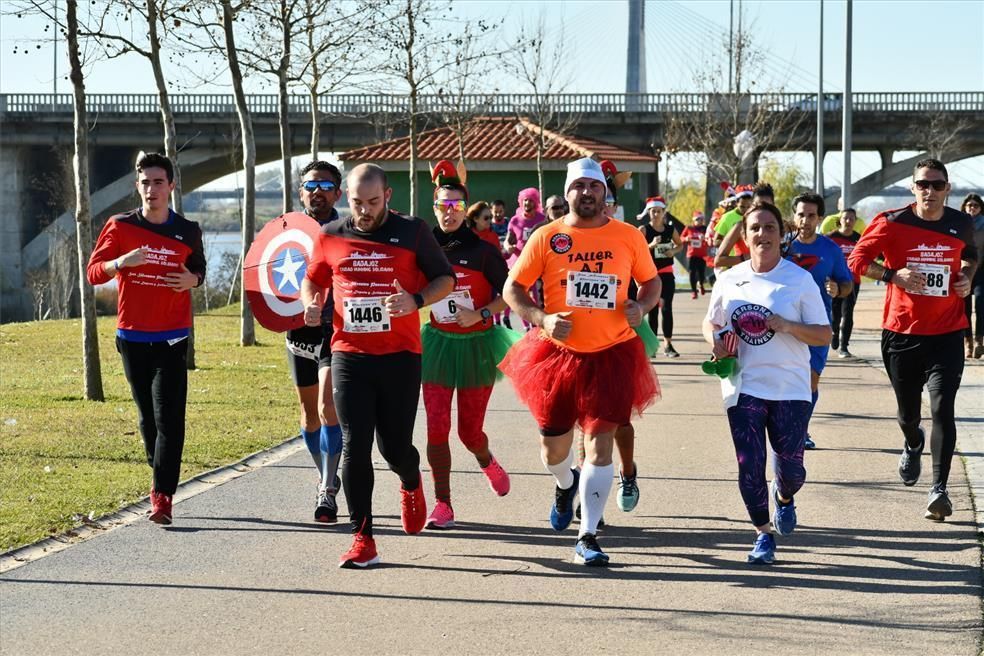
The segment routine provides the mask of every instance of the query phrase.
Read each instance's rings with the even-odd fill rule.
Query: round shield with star
[[[304,307],[300,297],[300,288],[312,256],[319,231],[319,223],[302,212],[289,212],[266,224],[256,236],[244,260],[243,273],[244,286],[249,303],[257,320],[263,327],[276,332],[283,332],[304,326]]]

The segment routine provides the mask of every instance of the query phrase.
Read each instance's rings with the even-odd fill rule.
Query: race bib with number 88
[[[353,333],[367,333],[386,332],[390,331],[391,323],[389,314],[384,305],[384,298],[380,297],[370,298],[347,298],[343,300],[344,324],[343,331]]]
[[[615,306],[618,280],[616,275],[596,273],[569,271],[567,275],[567,285],[566,302],[569,307],[610,310],[614,310]]]
[[[456,322],[457,309],[462,307],[470,310],[474,310],[474,302],[467,290],[451,292],[450,294],[431,306],[431,311],[438,323],[447,324]]]
[[[944,297],[949,296],[950,278],[950,266],[943,264],[931,264],[916,262],[907,262],[907,268],[920,273],[924,275],[926,282],[924,289],[919,292],[911,292],[921,295]]]

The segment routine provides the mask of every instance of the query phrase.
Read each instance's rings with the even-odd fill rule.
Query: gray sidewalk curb
[[[115,529],[146,518],[150,509],[149,496],[137,502],[94,520],[84,520],[84,525],[24,546],[0,553],[0,575]],[[271,448],[253,453],[236,462],[201,473],[180,483],[173,499],[175,503],[191,498],[258,469],[281,461],[303,448],[303,441],[299,435]]]

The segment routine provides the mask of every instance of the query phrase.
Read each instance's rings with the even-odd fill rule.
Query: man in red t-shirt
[[[411,441],[420,392],[421,345],[419,309],[443,298],[454,289],[454,272],[428,226],[418,218],[398,214],[387,208],[392,192],[383,170],[374,164],[362,164],[350,171],[347,181],[352,217],[323,225],[301,289],[307,326],[320,325],[323,301],[330,287],[333,304],[333,325],[331,371],[335,407],[343,433],[342,478],[354,536],[353,546],[342,556],[339,567],[366,568],[379,562],[372,530],[372,498],[374,475],[371,456],[374,436],[378,436],[379,451],[401,481],[401,515],[404,532],[414,535],[423,529],[427,514],[419,468],[419,454]]]
[[[136,165],[136,184],[142,207],[110,218],[101,232],[87,265],[86,274],[90,285],[103,284],[115,277],[118,285],[118,303],[116,344],[139,416],[139,424],[148,463],[153,469],[150,520],[160,524],[172,524],[172,498],[178,485],[185,434],[185,415],[187,391],[187,347],[192,322],[191,289],[204,281],[206,264],[200,227],[169,208],[169,197],[174,188],[174,168],[169,159],[159,154],[141,155]]]
[[[915,485],[921,473],[920,459],[925,443],[925,433],[920,424],[923,386],[929,390],[932,424],[930,441],[934,477],[925,517],[940,522],[953,513],[946,486],[956,442],[954,405],[964,366],[963,333],[968,325],[963,300],[969,293],[978,261],[970,217],[944,205],[950,188],[946,166],[937,159],[923,159],[915,165],[911,187],[917,201],[904,208],[880,213],[865,231],[848,259],[852,273],[887,282],[881,346],[883,358],[898,403],[898,422],[905,438],[898,471],[905,486]],[[885,257],[882,266],[874,261],[880,254]]]
[[[708,250],[708,245],[705,239],[707,230],[703,213],[696,210],[693,215],[692,223],[683,230],[680,237],[687,246],[686,254],[688,258],[688,267],[693,300],[697,298],[698,282],[701,296],[705,294],[706,259]]]

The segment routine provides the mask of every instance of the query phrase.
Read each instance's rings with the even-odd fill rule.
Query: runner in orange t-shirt
[[[609,559],[597,544],[595,534],[609,494],[614,471],[612,456],[614,430],[653,402],[659,393],[658,383],[641,341],[632,329],[659,300],[660,281],[643,236],[634,227],[609,219],[604,212],[607,184],[599,164],[588,157],[569,163],[565,190],[572,212],[534,232],[505,284],[502,297],[522,318],[538,327],[512,347],[500,367],[512,380],[520,399],[529,407],[540,428],[543,463],[557,481],[555,502],[550,512],[553,529],[562,531],[572,522],[574,496],[580,491],[582,519],[574,560],[589,565],[606,565]],[[572,468],[574,456],[571,450],[575,423],[585,431],[587,456],[581,475]],[[539,279],[543,279],[544,309],[537,307],[528,297],[528,289]],[[630,278],[640,283],[636,301],[627,298]]]

